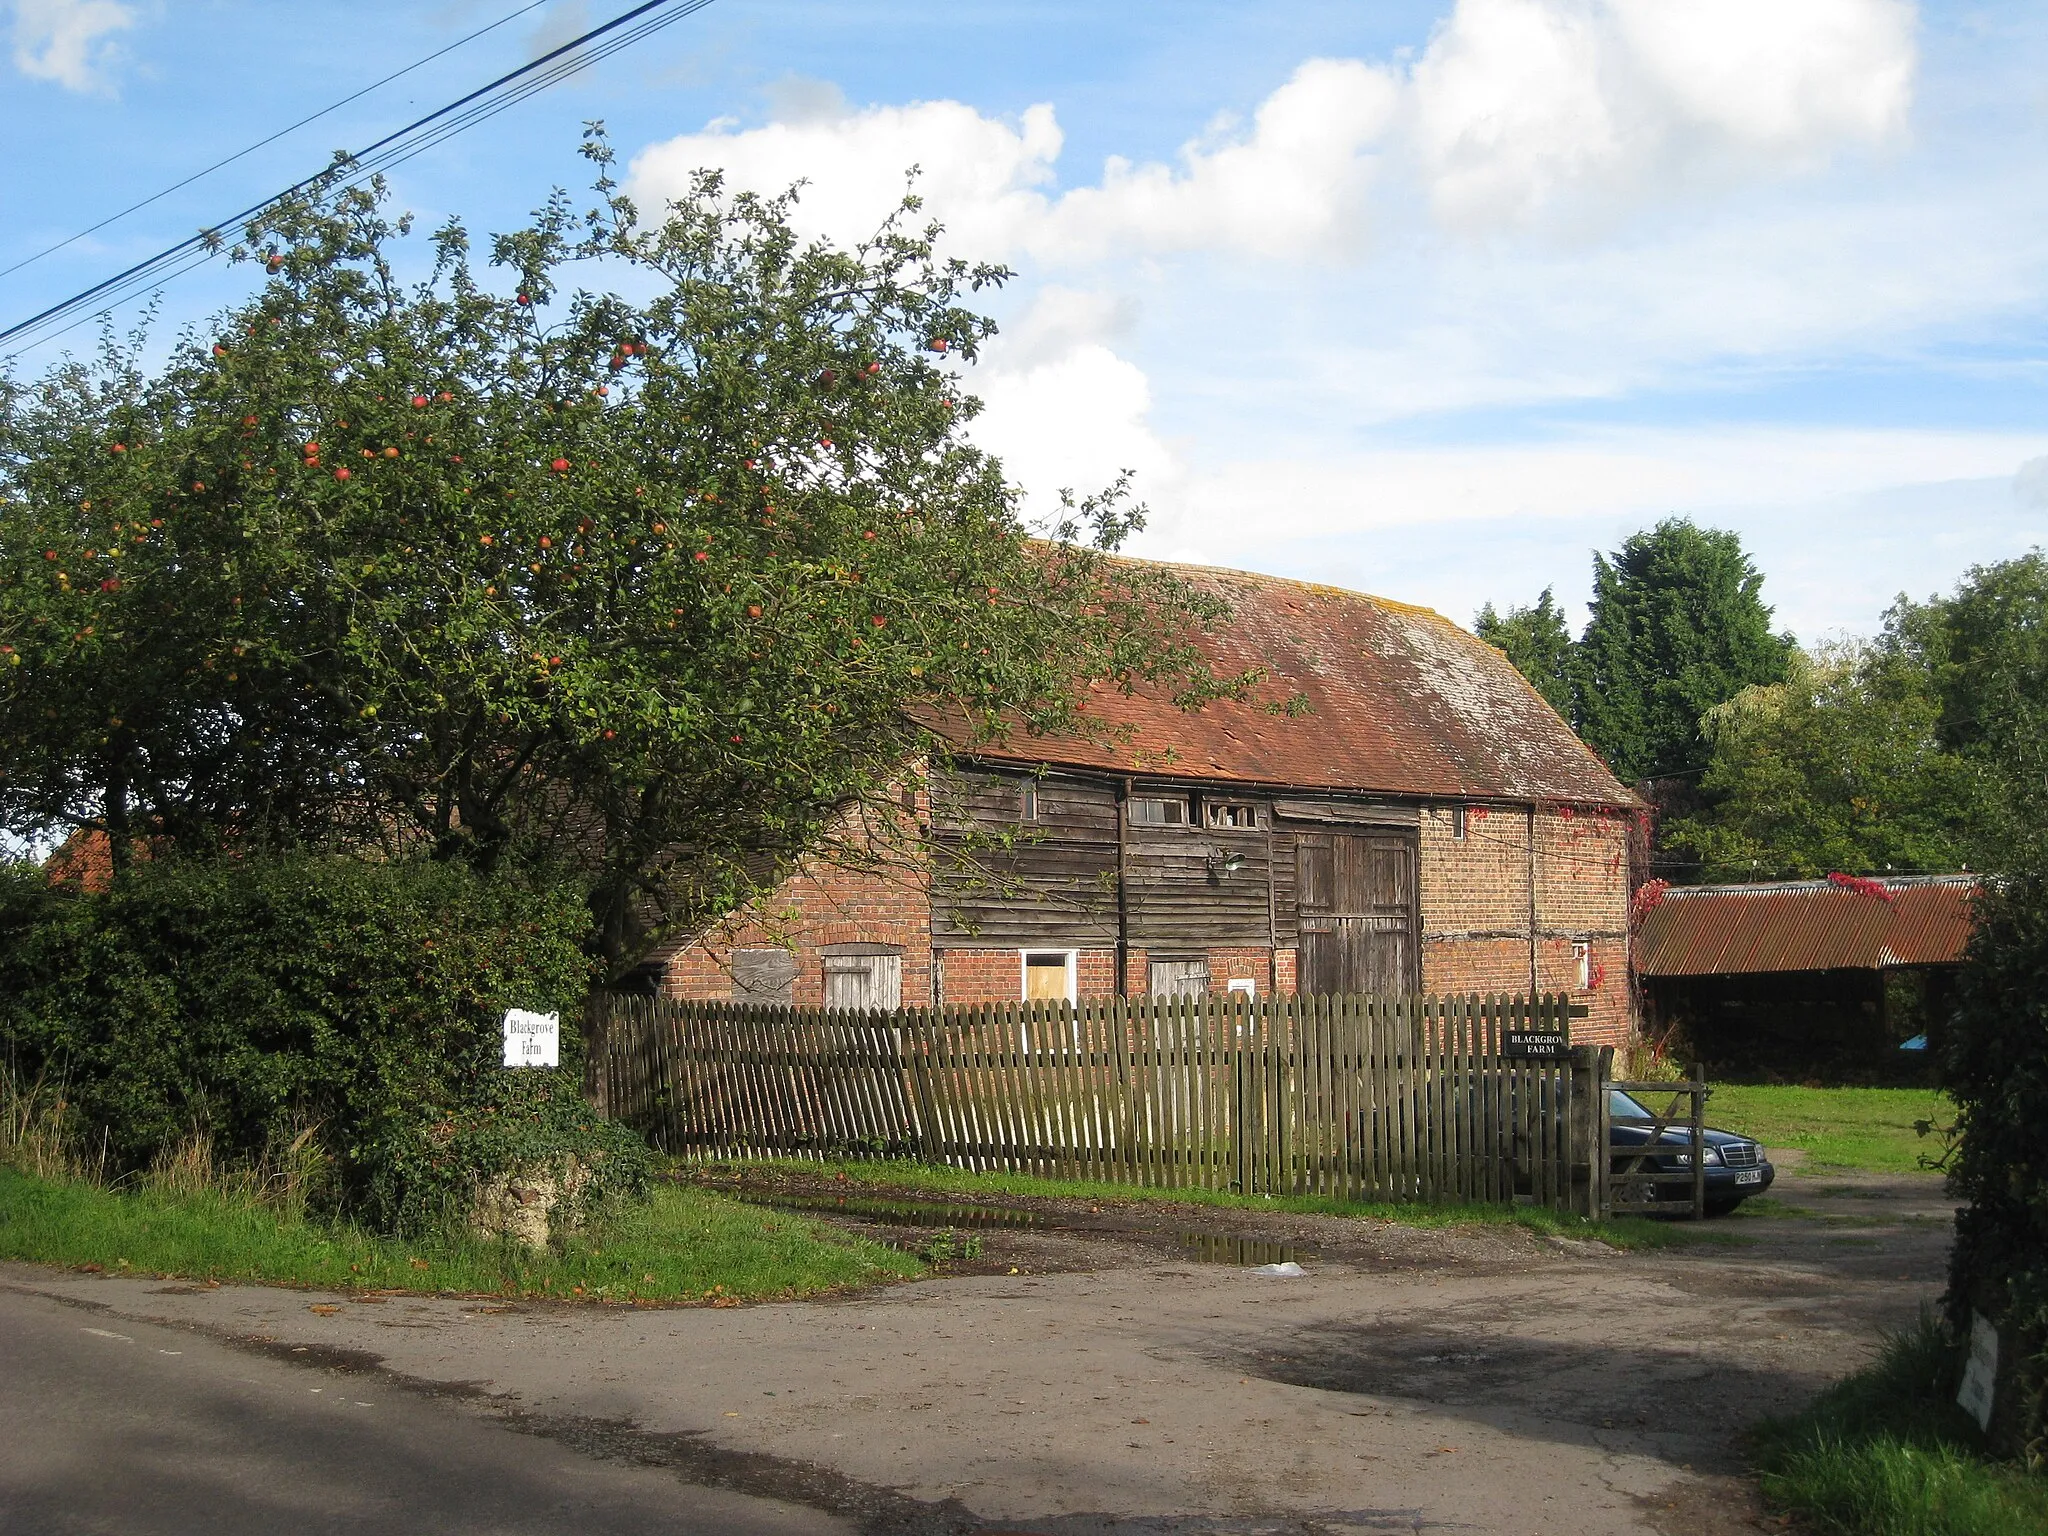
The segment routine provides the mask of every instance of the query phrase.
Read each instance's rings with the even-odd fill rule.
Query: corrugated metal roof
[[[1970,903],[1980,883],[1975,875],[1891,878],[1857,884],[1881,886],[1890,899],[1824,880],[1710,887],[1669,887],[1643,918],[1636,941],[1636,969],[1645,976],[1711,975],[1837,969],[1871,969],[1959,962],[1971,931]]]
[[[1143,772],[1195,779],[1434,797],[1556,801],[1591,806],[1633,806],[1634,798],[1500,652],[1433,611],[1338,588],[1222,569],[1182,566],[1175,573],[1229,604],[1232,615],[1199,642],[1222,676],[1264,667],[1270,678],[1247,703],[1216,702],[1189,713],[1158,692],[1098,688],[1086,702],[1087,712],[1110,729],[1129,728],[1130,734],[1115,750],[1085,740],[1015,737],[998,747],[974,747],[974,755],[1008,761]],[[1267,708],[1299,693],[1311,712],[1290,717]]]

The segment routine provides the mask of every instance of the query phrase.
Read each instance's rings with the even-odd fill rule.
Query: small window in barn
[[[774,947],[757,949],[736,949],[731,955],[732,1000],[739,1003],[786,1004],[791,1003],[793,984],[797,969],[795,957],[786,949]]]
[[[1020,794],[1020,820],[1026,822],[1035,822],[1038,818],[1037,785],[1031,781],[1026,781],[1022,786]]]
[[[1463,840],[1467,837],[1468,827],[1467,806],[1458,805],[1451,808],[1449,814],[1452,840]]]
[[[1204,801],[1205,822],[1211,828],[1255,828],[1257,824],[1256,808],[1251,804]]]
[[[891,1010],[900,1006],[902,964],[900,951],[888,946],[869,944],[829,945],[824,952],[824,1005],[829,1009],[856,1010]]]
[[[1149,964],[1149,992],[1155,996],[1204,996],[1210,989],[1209,961],[1205,957],[1192,959],[1152,959]]]
[[[1075,979],[1075,954],[1070,951],[1028,952],[1023,955],[1023,990],[1025,1001],[1074,1001],[1076,996]]]
[[[1131,824],[1143,826],[1185,826],[1189,824],[1188,803],[1185,798],[1143,797],[1131,799],[1128,803],[1128,817]]]
[[[1574,943],[1572,947],[1573,959],[1577,978],[1576,985],[1579,990],[1588,990],[1591,984],[1591,946],[1587,943]]]

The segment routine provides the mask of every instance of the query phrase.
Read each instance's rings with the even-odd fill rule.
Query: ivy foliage
[[[1953,1331],[1966,1339],[1973,1308],[1995,1321],[2018,1352],[2010,1403],[2013,1414],[1999,1430],[2036,1468],[2048,1461],[2048,1131],[2048,898],[2048,865],[2039,864],[1988,885],[1976,904],[1975,927],[1953,1017],[1936,1034],[1944,1085],[1959,1108],[1950,1189],[1966,1202],[1958,1215],[1948,1300]]]
[[[579,1020],[591,973],[581,945],[588,915],[574,888],[525,888],[508,878],[484,879],[457,863],[419,860],[382,865],[344,857],[248,856],[230,860],[142,862],[104,894],[78,895],[17,878],[0,887],[0,1040],[12,1071],[62,1085],[86,1147],[106,1151],[114,1171],[139,1170],[197,1133],[227,1158],[257,1165],[308,1139],[325,1154],[328,1172],[319,1196],[331,1208],[393,1226],[411,1223],[523,1158],[571,1152],[608,1167],[597,1193],[644,1177],[645,1151],[624,1128],[596,1125],[580,1097]],[[500,1017],[510,1006],[562,1013],[565,1054],[561,1073],[502,1069]]]
[[[954,740],[1087,728],[1087,683],[1154,687],[1192,704],[1248,682],[1212,678],[1189,639],[1219,612],[1166,572],[1108,555],[1142,517],[1114,487],[1034,531],[998,466],[962,434],[978,407],[963,376],[994,328],[968,304],[1007,274],[938,257],[914,202],[851,250],[798,237],[791,200],[730,193],[712,173],[651,222],[612,183],[610,148],[593,132],[596,195],[585,213],[559,193],[478,263],[458,222],[432,232],[416,283],[398,274],[417,246],[377,187],[319,189],[246,229],[228,253],[258,278],[255,294],[151,365],[137,337],[32,381],[0,383],[0,827],[18,834],[105,827],[118,863],[144,838],[190,852],[313,845],[428,853],[487,872],[541,862],[573,871],[589,892],[589,943],[616,976],[666,932],[737,903],[849,801],[879,794],[939,719]]]

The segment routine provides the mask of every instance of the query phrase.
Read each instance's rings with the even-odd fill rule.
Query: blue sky
[[[1005,330],[971,383],[991,407],[978,428],[1034,501],[1133,467],[1155,517],[1142,551],[1338,582],[1433,606],[1465,622],[1480,602],[1586,597],[1591,553],[1672,512],[1742,532],[1784,624],[1804,637],[1874,630],[1893,595],[1945,589],[1967,568],[2048,540],[2048,11],[2037,5],[1845,0],[1440,0],[1427,4],[786,3],[720,0],[639,48],[400,168],[397,199],[428,222],[459,212],[479,231],[510,225],[554,184],[579,184],[578,125],[602,117],[648,201],[706,162],[765,189],[809,176],[803,218],[840,238],[873,225],[913,161],[959,252],[1008,262],[1020,276],[993,306]],[[0,0],[0,267],[517,8],[519,0],[259,4],[220,0]],[[628,3],[559,0],[68,250],[0,280],[0,316],[24,316],[278,187]],[[167,319],[192,319],[234,295],[234,275],[202,272],[164,294]]]

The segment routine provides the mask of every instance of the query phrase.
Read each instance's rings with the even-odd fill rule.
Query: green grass
[[[1983,1456],[1975,1425],[1953,1402],[1955,1352],[1931,1321],[1924,1317],[1919,1327],[1889,1339],[1878,1365],[1833,1387],[1796,1418],[1767,1421],[1751,1434],[1766,1498],[1816,1530],[1838,1536],[2037,1536],[2048,1529],[2048,1480]]]
[[[1939,1137],[1918,1137],[1913,1124],[1922,1119],[1946,1124],[1955,1115],[1952,1103],[1939,1090],[1900,1088],[1809,1088],[1791,1085],[1715,1084],[1706,1115],[1712,1125],[1758,1139],[1768,1148],[1804,1150],[1812,1165],[1890,1172],[1919,1171],[1919,1157],[1941,1152]]]
[[[829,1224],[739,1204],[696,1189],[661,1185],[646,1204],[628,1209],[549,1252],[458,1236],[406,1243],[283,1216],[273,1207],[219,1193],[174,1195],[113,1191],[82,1181],[42,1181],[0,1163],[0,1258],[196,1280],[251,1281],[330,1289],[401,1290],[631,1302],[719,1301],[790,1297],[916,1275],[923,1269],[915,1257],[849,1236]]]
[[[1346,1217],[1441,1229],[1516,1225],[1541,1234],[1600,1241],[1621,1249],[1651,1249],[1691,1242],[1735,1242],[1741,1239],[1687,1222],[1626,1218],[1600,1223],[1536,1207],[1465,1203],[1358,1203],[1327,1196],[1254,1196],[1197,1187],[1162,1188],[1004,1172],[980,1172],[906,1161],[815,1162],[790,1159],[761,1159],[704,1164],[678,1163],[675,1176],[715,1189],[719,1183],[793,1175],[870,1190],[962,1195],[1061,1198],[1108,1204],[1157,1204]]]

